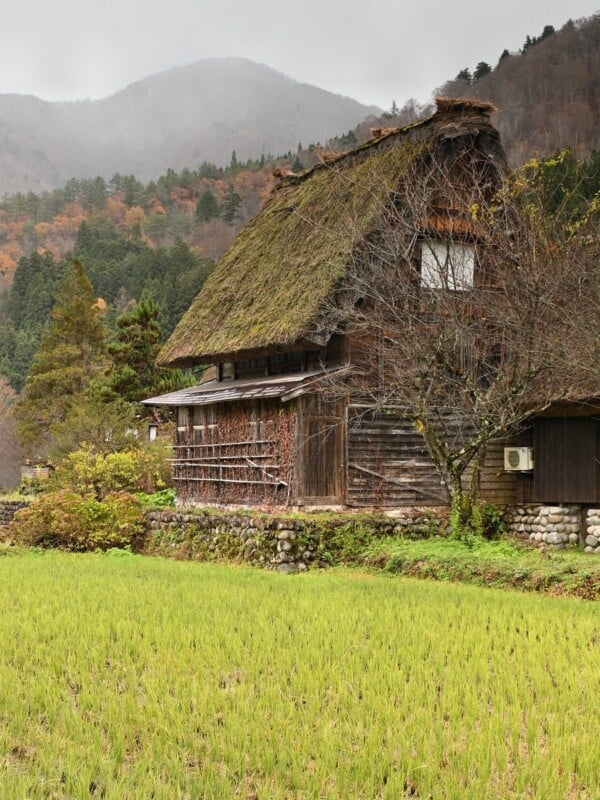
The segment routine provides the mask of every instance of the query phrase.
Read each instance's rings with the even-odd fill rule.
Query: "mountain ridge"
[[[38,191],[56,188],[72,177],[109,177],[116,172],[132,174],[145,182],[172,168],[177,170],[206,160],[226,165],[234,149],[241,159],[296,149],[298,142],[322,141],[355,125],[369,115],[380,113],[379,109],[298,81],[265,65],[234,57],[225,59],[206,59],[143,78],[107,97],[96,100],[47,101],[32,95],[0,94],[0,194],[29,190]]]

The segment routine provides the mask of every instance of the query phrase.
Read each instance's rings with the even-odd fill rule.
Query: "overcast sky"
[[[104,97],[135,81],[173,66],[185,65],[208,57],[239,56],[262,62],[299,80],[388,109],[393,99],[400,105],[411,96],[421,101],[429,99],[432,90],[466,66],[473,68],[481,59],[495,65],[503,49],[518,50],[527,34],[538,35],[546,23],[559,28],[568,20],[595,14],[599,0],[507,0],[491,3],[484,0],[466,0],[456,3],[440,0],[301,0],[291,3],[281,0],[109,0],[105,4],[98,0],[21,0],[5,4],[0,25],[0,91],[32,94],[52,100]]]

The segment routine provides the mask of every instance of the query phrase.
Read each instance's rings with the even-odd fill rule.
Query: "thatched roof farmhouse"
[[[375,130],[372,139],[352,151],[327,159],[301,174],[283,174],[274,193],[259,214],[239,234],[181,320],[160,354],[160,365],[176,367],[208,365],[210,379],[193,388],[150,399],[145,403],[178,408],[174,473],[180,502],[287,505],[394,506],[446,503],[438,475],[418,429],[395,408],[382,415],[361,412],[359,423],[353,424],[354,412],[341,393],[335,397],[324,390],[333,376],[371,359],[367,342],[344,326],[346,304],[360,302],[352,290],[352,277],[367,259],[368,243],[383,235],[392,206],[405,205],[422,229],[413,242],[423,276],[429,267],[426,256],[441,242],[459,234],[466,258],[461,281],[477,280],[472,244],[477,236],[458,184],[475,183],[482,193],[495,191],[506,165],[499,137],[490,117],[494,106],[481,101],[441,98],[435,115],[404,128]],[[518,477],[503,470],[503,449],[490,447],[482,482],[482,495],[501,504],[515,501]],[[447,187],[435,190],[426,209],[415,209],[397,193],[428,167],[434,157],[447,179]],[[560,487],[547,501],[560,501]]]

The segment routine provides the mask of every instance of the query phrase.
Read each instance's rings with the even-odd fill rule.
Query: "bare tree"
[[[387,201],[382,201],[376,224],[362,240],[330,312],[339,316],[354,353],[352,376],[330,388],[372,413],[386,413],[393,409],[410,419],[423,438],[461,525],[470,523],[476,504],[482,463],[489,443],[515,433],[526,419],[546,408],[552,400],[576,392],[580,374],[564,366],[573,355],[570,348],[573,303],[587,281],[585,259],[573,260],[574,243],[557,230],[531,186],[520,174],[503,183],[500,172],[475,149],[458,145],[451,154],[439,150],[449,144],[437,142],[422,151],[408,169],[400,186],[387,186]],[[347,202],[348,226],[359,224]],[[377,187],[378,176],[372,175],[369,180]]]

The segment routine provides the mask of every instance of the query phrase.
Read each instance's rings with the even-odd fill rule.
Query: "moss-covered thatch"
[[[320,164],[299,176],[286,177],[264,208],[240,233],[182,319],[162,351],[159,360],[162,365],[181,366],[218,361],[276,348],[288,348],[299,342],[323,344],[333,332],[327,325],[325,310],[343,277],[357,245],[375,226],[406,171],[417,157],[448,124],[465,126],[465,134],[483,126],[496,133],[486,119],[490,109],[456,101],[444,101],[437,114],[421,122],[385,134],[334,160]]]

